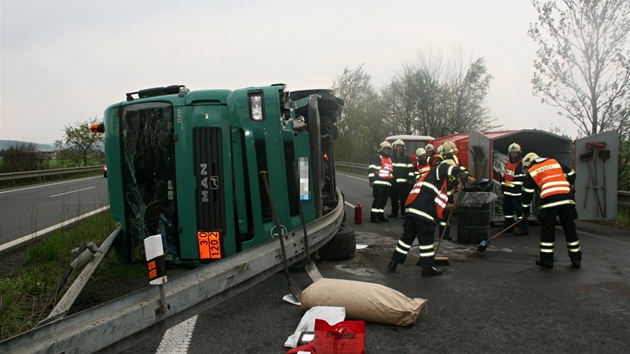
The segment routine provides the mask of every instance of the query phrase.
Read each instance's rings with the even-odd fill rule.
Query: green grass
[[[55,299],[55,291],[64,273],[73,259],[70,251],[84,243],[93,242],[99,246],[117,228],[108,212],[83,220],[71,227],[51,233],[45,239],[22,251],[2,257],[2,269],[7,269],[0,279],[0,341],[31,329],[39,322],[45,319],[80,271],[74,271],[66,282],[60,294]],[[112,250],[108,253],[91,278],[88,284],[77,300],[78,308],[90,307],[90,303],[102,301],[104,294],[100,294],[98,283],[114,277],[115,281],[127,279],[139,279],[146,276],[145,266],[141,264],[131,265],[118,261]]]

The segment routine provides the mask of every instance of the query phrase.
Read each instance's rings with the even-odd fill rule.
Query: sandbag
[[[422,308],[427,301],[423,298],[410,298],[395,290],[385,286],[372,283],[348,280],[324,278],[313,283],[302,292],[301,299],[301,309],[307,310],[315,306],[338,306],[346,308],[346,318],[378,323],[406,326],[413,325],[416,321]]]

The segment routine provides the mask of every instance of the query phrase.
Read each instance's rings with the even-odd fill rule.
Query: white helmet
[[[392,145],[393,148],[396,148],[396,146],[400,145],[404,146],[405,145],[403,140],[399,139],[395,141],[394,142]]]
[[[439,155],[441,155],[443,152],[443,145],[441,145],[437,147],[436,153]]]
[[[385,148],[391,148],[391,146],[389,142],[388,141],[384,141],[380,144],[379,149],[381,151]]]
[[[516,152],[521,153],[522,150],[521,149],[520,145],[516,143],[512,143],[508,148],[508,153]]]
[[[443,152],[445,154],[449,153],[456,154],[458,153],[458,150],[454,142],[450,141],[446,141],[442,146]]]
[[[425,147],[426,151],[434,151],[434,146],[431,144],[427,144]]]
[[[523,167],[530,167],[533,161],[539,158],[539,156],[535,153],[531,152],[527,154],[526,154],[523,159],[522,164]]]
[[[418,156],[427,155],[427,154],[426,150],[422,148],[418,148],[416,151],[416,156]]]

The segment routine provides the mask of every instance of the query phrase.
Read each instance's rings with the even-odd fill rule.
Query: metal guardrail
[[[630,191],[625,191],[617,190],[617,203],[619,206],[630,207]],[[359,169],[367,171],[368,169],[368,164],[355,163],[345,162],[340,162],[336,161],[335,164],[338,167],[342,167],[355,169]]]
[[[156,286],[152,286],[117,299],[61,319],[55,319],[29,331],[0,342],[0,353],[6,354],[15,353],[69,354],[74,353],[106,353],[119,352],[153,333],[157,330],[168,328],[206,310],[264,280],[283,269],[281,246],[279,242],[270,241],[253,248],[248,249],[214,263],[191,271],[168,280],[161,289]],[[337,233],[343,221],[344,201],[340,190],[336,190],[339,202],[335,209],[317,220],[307,224],[309,252],[314,252],[323,246]],[[305,258],[305,242],[302,227],[284,235],[284,245],[289,264],[293,264]],[[160,291],[164,291],[166,306],[161,303]]]
[[[340,162],[336,161],[335,164],[338,167],[344,167],[349,168],[366,170],[367,172],[369,165],[366,163],[358,163],[344,162]]]
[[[101,164],[97,166],[92,166],[72,168],[52,169],[44,170],[28,171],[8,173],[0,174],[0,181],[12,180],[14,185],[15,185],[16,180],[30,178],[40,178],[47,176],[60,176],[79,173],[95,171],[99,171],[103,168]]]

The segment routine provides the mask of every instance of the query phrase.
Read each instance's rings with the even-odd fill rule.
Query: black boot
[[[378,214],[373,212],[372,214],[371,212],[371,217],[370,221],[373,223],[379,223],[381,222],[378,217]]]
[[[390,272],[394,272],[396,269],[398,262],[391,260],[387,266],[387,267]]]
[[[579,258],[573,258],[571,259],[572,267],[579,269],[581,265],[581,259]]]
[[[385,217],[386,216],[382,213],[378,215],[378,220],[379,218],[380,222],[389,222],[389,219]]]
[[[399,215],[398,214],[397,212],[393,212],[389,214],[388,217],[391,218],[395,218]]]
[[[542,259],[538,259],[537,261],[536,259],[536,265],[540,266],[544,268],[553,268],[553,260]]]
[[[424,268],[423,268],[422,272],[422,276],[441,276],[443,273],[443,271],[433,266],[434,267]]]

